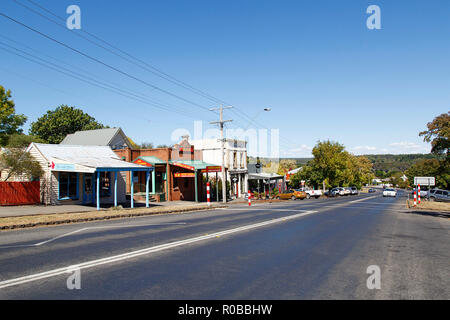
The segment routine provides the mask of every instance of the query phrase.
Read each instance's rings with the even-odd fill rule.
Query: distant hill
[[[399,171],[403,172],[416,162],[425,159],[441,159],[441,157],[431,154],[400,154],[396,155],[392,154],[378,154],[374,155],[365,155],[373,164],[374,171],[385,171],[383,172]],[[278,160],[295,160],[298,166],[301,166],[305,164],[313,158],[283,158],[279,159],[269,158],[260,158],[261,162],[265,164],[271,162],[278,162]],[[256,162],[256,158],[250,157],[249,158],[250,161]]]
[[[431,154],[401,154],[397,155],[387,154],[382,155],[365,155],[368,159],[372,161],[375,171],[380,170],[385,172],[392,171],[404,171],[408,169],[412,165],[417,162],[421,160],[428,159],[440,159],[441,157]]]

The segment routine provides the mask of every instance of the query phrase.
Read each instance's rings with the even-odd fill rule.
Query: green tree
[[[321,188],[324,182],[327,187],[342,186],[356,186],[359,188],[364,184],[369,182],[373,178],[372,167],[372,162],[367,158],[363,156],[356,156],[352,155],[346,151],[344,146],[336,142],[328,141],[323,142],[319,141],[312,151],[314,158],[307,163],[302,169],[291,178],[290,183],[294,188],[298,187],[303,179],[308,185]]]
[[[31,142],[40,143],[45,143],[47,142],[38,137],[29,135],[21,134],[14,134],[10,136],[9,135],[8,143],[6,147],[9,148],[25,148],[29,146]]]
[[[359,156],[349,155],[349,169],[351,173],[350,177],[347,177],[348,180],[343,183],[349,186],[355,186],[360,189],[364,184],[370,183],[374,177],[373,172],[373,165],[371,161],[367,157],[363,156]]]
[[[139,146],[141,150],[142,149],[152,149],[154,148],[154,144],[151,142],[144,142]]]
[[[435,154],[442,154],[446,155],[446,161],[449,161],[450,135],[450,111],[437,116],[432,122],[427,124],[428,130],[423,131],[419,133],[419,136],[424,136],[424,142],[431,142],[432,147],[431,152]]]
[[[314,158],[312,161],[312,166],[315,172],[315,181],[311,181],[315,184],[318,184],[327,179],[329,186],[333,186],[342,185],[345,179],[346,174],[345,170],[348,169],[349,153],[345,151],[345,147],[337,142],[329,141],[329,140],[323,142],[319,141],[312,151]]]
[[[436,186],[440,188],[447,189],[450,187],[450,169],[449,165],[447,161],[440,161],[436,159],[428,159],[426,160],[422,160],[411,166],[405,173],[408,178],[410,185],[414,185],[414,177],[422,176],[429,177],[435,177],[436,181]]]
[[[12,149],[7,149],[1,153],[0,158],[0,171],[6,170],[8,173],[4,181],[7,181],[11,176],[16,175],[20,175],[24,174],[30,179],[34,178],[38,178],[42,176],[44,172],[39,163],[33,158],[29,152],[26,152],[24,148],[10,148]]]
[[[282,175],[286,175],[288,171],[292,170],[297,168],[297,163],[295,160],[289,159],[281,159],[279,162],[277,174]]]
[[[22,132],[21,125],[22,127],[28,118],[24,115],[15,113],[15,104],[13,100],[11,100],[11,91],[9,90],[6,91],[4,87],[0,85],[0,146],[4,146],[8,143],[8,139],[9,135]]]
[[[79,109],[65,105],[61,105],[54,110],[50,110],[36,121],[32,123],[29,132],[30,135],[36,136],[52,144],[58,144],[69,134],[79,131],[99,129],[108,128],[98,122],[91,116]]]

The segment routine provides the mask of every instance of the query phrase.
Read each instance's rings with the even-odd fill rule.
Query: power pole
[[[226,191],[226,186],[225,165],[225,159],[224,161],[225,155],[224,144],[225,142],[223,130],[224,126],[224,123],[230,122],[233,120],[223,120],[223,110],[225,109],[229,109],[233,108],[231,106],[225,107],[221,105],[219,108],[214,108],[209,110],[211,111],[215,111],[219,110],[220,111],[219,118],[220,116],[219,121],[211,122],[209,123],[212,124],[219,124],[220,129],[221,133],[221,140],[220,138],[221,144],[222,164],[221,168],[222,174],[222,190],[223,202],[225,203],[227,202]]]

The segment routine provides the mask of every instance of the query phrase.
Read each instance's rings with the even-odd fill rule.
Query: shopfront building
[[[31,143],[27,150],[40,164],[45,173],[41,179],[41,202],[48,205],[67,204],[74,204],[95,205],[99,210],[102,205],[111,205],[116,206],[127,202],[126,197],[126,173],[143,172],[146,178],[146,188],[149,188],[150,176],[154,168],[144,166],[123,161],[107,146],[52,145],[48,144]],[[133,197],[131,197],[131,207],[134,207]],[[132,187],[131,194],[135,193]],[[145,202],[148,206],[149,199]]]

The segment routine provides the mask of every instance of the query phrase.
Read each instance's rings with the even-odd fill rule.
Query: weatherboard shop
[[[98,211],[102,204],[110,204],[116,206],[120,203],[126,203],[126,172],[144,172],[146,177],[146,188],[149,189],[150,173],[155,169],[123,161],[107,146],[52,145],[48,144],[31,143],[27,150],[40,164],[44,172],[41,182],[41,202],[48,205],[65,204],[74,204],[95,205]],[[147,195],[146,206],[149,207],[149,199]],[[134,207],[133,197],[131,197],[131,207]]]
[[[201,160],[169,160],[169,172],[165,171],[167,167],[163,165],[164,161],[155,157],[141,156],[134,160],[133,163],[156,168],[152,173],[152,190],[151,194],[155,194],[158,189],[158,182],[157,173],[159,172],[163,174],[165,180],[168,178],[171,197],[172,200],[204,201],[206,189],[201,176],[205,173],[220,172],[221,167],[219,166],[207,163]],[[142,185],[143,175],[139,173],[136,173],[136,180],[134,184]]]

